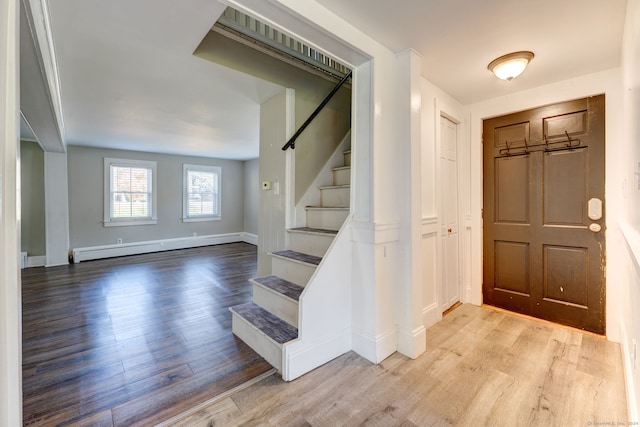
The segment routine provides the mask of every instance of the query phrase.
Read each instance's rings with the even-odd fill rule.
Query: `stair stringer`
[[[351,270],[352,262],[351,216],[349,216],[339,231],[322,261],[306,286],[300,297],[298,310],[298,338],[285,344],[283,350],[282,378],[286,381],[290,381],[351,350]]]
[[[330,185],[333,179],[332,174],[332,168],[343,164],[343,152],[349,149],[351,144],[351,130],[349,130],[343,139],[338,145],[334,152],[329,158],[299,201],[296,203],[294,223],[289,225],[290,228],[301,227],[306,226],[306,214],[305,207],[310,206],[318,206],[320,203],[320,187]]]

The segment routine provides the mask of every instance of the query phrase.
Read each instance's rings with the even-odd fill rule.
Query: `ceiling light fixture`
[[[519,51],[504,55],[492,61],[489,64],[487,68],[497,76],[500,79],[509,81],[518,76],[523,72],[529,63],[534,58],[534,53],[527,51]]]

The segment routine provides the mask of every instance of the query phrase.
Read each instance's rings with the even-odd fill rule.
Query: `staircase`
[[[250,279],[253,286],[253,301],[239,306],[231,307],[233,333],[246,343],[279,371],[283,373],[283,356],[285,343],[298,339],[299,299],[305,288],[349,213],[350,197],[350,180],[351,150],[343,152],[344,166],[332,168],[333,185],[320,187],[320,206],[306,206],[306,227],[287,229],[289,240],[289,250],[270,253],[272,264],[272,275]]]

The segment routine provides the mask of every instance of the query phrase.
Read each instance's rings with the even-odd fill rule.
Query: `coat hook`
[[[545,147],[544,151],[549,151],[549,140],[548,142],[546,134],[543,134],[544,143]]]
[[[567,131],[565,130],[564,132],[567,138],[567,142],[568,142],[566,146],[569,147],[573,146],[572,145],[572,141]]]

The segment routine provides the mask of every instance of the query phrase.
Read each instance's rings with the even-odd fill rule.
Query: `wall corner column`
[[[0,0],[0,184],[0,420],[0,425],[13,426],[22,425],[22,379],[21,286],[19,261],[20,245],[19,124],[20,117],[19,70],[19,2],[15,0]]]
[[[46,243],[46,267],[68,264],[68,253],[70,249],[69,228],[69,205],[68,182],[67,153],[44,152],[45,174],[45,221]]]
[[[397,281],[395,295],[395,309],[398,334],[398,351],[411,358],[416,358],[426,350],[426,332],[422,317],[422,274],[421,251],[422,244],[421,159],[421,112],[422,108],[421,69],[422,58],[416,51],[409,49],[396,55],[397,83],[396,97],[397,131],[399,142],[397,146],[400,151],[398,170],[403,171],[401,187],[405,189],[401,203],[400,236],[400,255],[398,269],[399,280]]]

